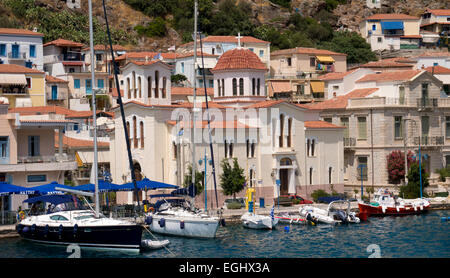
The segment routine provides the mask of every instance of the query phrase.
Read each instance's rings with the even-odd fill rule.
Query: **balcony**
[[[5,95],[24,95],[28,94],[28,88],[24,86],[9,86],[7,87],[3,87],[1,90],[2,94]]]
[[[70,53],[66,53],[58,56],[61,61],[84,61],[84,55],[83,55],[80,53],[72,53],[68,52]]]
[[[62,162],[66,162],[75,161],[75,157],[74,155],[70,155],[63,153],[62,155],[58,154],[53,155],[41,156],[22,156],[18,157],[18,163],[43,163]]]
[[[8,59],[13,60],[26,60],[26,52],[8,52]]]
[[[429,146],[431,147],[436,146],[440,146],[444,145],[445,139],[444,141],[444,136],[417,136],[415,137],[414,138],[414,144],[418,146],[420,142],[421,147],[422,146]]]
[[[436,98],[418,98],[417,101],[417,106],[420,112],[421,111],[430,111],[434,108],[438,107],[438,99]]]
[[[55,171],[76,170],[77,166],[74,155],[70,155],[64,154],[60,155],[56,153],[55,155],[43,156],[22,156],[17,158],[17,164],[0,164],[0,172],[22,172],[45,171]]]
[[[347,148],[356,146],[356,138],[344,137],[344,147]]]
[[[330,72],[334,72],[335,70],[335,68],[334,64],[322,64],[318,63],[316,66],[316,70],[319,71],[326,73]]]

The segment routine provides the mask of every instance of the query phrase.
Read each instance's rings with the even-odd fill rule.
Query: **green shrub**
[[[450,177],[450,169],[448,168],[443,168],[441,169],[436,169],[436,171],[435,172],[439,174],[439,179],[441,182],[445,182],[445,178],[448,177]]]
[[[328,197],[331,195],[325,191],[321,189],[318,190],[315,190],[311,195],[312,199],[313,197],[314,202],[317,202],[318,200],[318,198],[323,197]]]

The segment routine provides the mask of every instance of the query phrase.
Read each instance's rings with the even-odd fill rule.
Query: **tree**
[[[408,184],[400,187],[400,196],[406,199],[412,199],[420,197],[420,178],[419,163],[415,161],[415,162],[411,164],[410,169],[408,173]],[[425,188],[429,186],[428,178],[428,174],[426,172],[423,165],[422,166],[422,190],[423,192]],[[427,194],[423,194],[424,197]]]
[[[233,158],[233,167],[229,164],[228,159],[224,158],[221,163],[222,170],[222,174],[220,176],[220,185],[222,188],[225,195],[233,195],[233,199],[236,199],[236,193],[244,189],[245,181],[246,179],[244,174],[244,170],[239,166],[237,158]]]
[[[387,161],[388,179],[389,183],[394,184],[399,184],[405,177],[405,159],[404,152],[402,152],[398,150],[394,151],[392,151],[387,157]],[[413,153],[409,150],[407,158],[408,162],[408,167],[411,165]]]
[[[203,182],[204,180],[204,173],[196,170],[195,177],[195,190],[196,196],[203,192],[204,188]],[[183,186],[185,187],[189,187],[192,183],[192,165],[189,165],[188,168],[188,173],[184,175]]]
[[[187,80],[187,77],[185,75],[181,74],[176,74],[171,76],[171,82],[177,84],[178,84]]]

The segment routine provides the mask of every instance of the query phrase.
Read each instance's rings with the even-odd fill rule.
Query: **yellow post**
[[[249,206],[249,202],[252,201],[253,201],[253,212],[255,209],[255,204],[253,200],[254,198],[255,189],[253,188],[248,188],[246,192],[246,198],[247,196],[246,203],[246,209],[248,212]]]

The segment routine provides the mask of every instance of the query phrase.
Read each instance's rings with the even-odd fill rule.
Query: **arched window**
[[[147,79],[149,80],[147,80],[148,82],[148,90],[147,94],[148,98],[151,98],[152,96],[152,92],[151,94],[152,88],[152,79],[150,75]]]
[[[260,78],[258,78],[257,81],[257,94],[259,97],[260,93],[260,89],[261,85],[260,82]]]
[[[127,95],[128,99],[131,99],[131,89],[130,82],[130,78],[127,78],[127,90],[128,88]]]
[[[167,78],[165,77],[163,77],[163,83],[162,94],[162,98],[166,98],[166,86]]]
[[[283,141],[284,137],[284,115],[282,114],[280,114],[280,128],[279,143],[279,147],[283,147],[284,143]]]
[[[136,80],[136,75],[134,71],[132,73],[133,92],[134,99],[135,98],[137,98]]]
[[[138,148],[137,130],[137,121],[136,116],[133,116],[133,136],[134,148]]]
[[[315,141],[317,140],[313,139],[311,141],[311,156],[314,156],[315,146]]]
[[[155,98],[159,98],[159,71],[155,71]]]
[[[284,157],[286,158],[282,158],[280,161],[280,166],[288,166],[292,165],[292,160],[290,158]]]
[[[142,85],[141,78],[139,75],[138,80],[138,92],[139,98],[142,98]]]
[[[222,96],[224,96],[225,90],[225,86],[224,79],[222,79]]]
[[[239,82],[240,95],[244,95],[244,80],[245,79],[241,78],[240,77]]]
[[[256,83],[255,78],[252,78],[252,95],[255,95],[256,93]]]
[[[235,78],[234,77],[232,81],[233,85],[233,96],[237,96],[237,79]]]
[[[140,134],[141,148],[144,148],[144,124],[142,120],[140,123]]]
[[[332,167],[329,167],[328,170],[328,174],[329,184],[333,183],[332,182]]]
[[[130,144],[131,147],[131,139],[130,128],[130,124],[127,120],[126,124],[127,128],[128,139],[128,143]]]
[[[289,118],[288,121],[288,134],[287,143],[287,147],[291,147],[292,141],[292,118]]]

